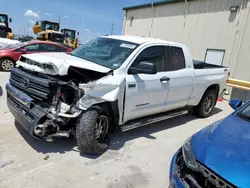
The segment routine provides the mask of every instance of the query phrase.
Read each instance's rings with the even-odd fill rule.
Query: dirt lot
[[[6,94],[0,98],[0,113],[0,188],[42,188],[46,187],[53,188],[57,187],[64,188],[72,187],[91,188],[132,188],[137,187],[168,188],[168,183],[169,167],[172,155],[182,144],[186,138],[207,125],[226,116],[232,111],[226,102],[218,103],[213,116],[206,119],[199,119],[189,114],[181,116],[180,117],[144,127],[124,133],[117,133],[113,135],[111,146],[108,152],[97,158],[90,156],[80,156],[77,150],[76,144],[74,140],[56,140],[52,143],[34,140],[15,122],[6,105]],[[9,74],[0,72],[0,85],[4,88],[5,84],[8,80]]]

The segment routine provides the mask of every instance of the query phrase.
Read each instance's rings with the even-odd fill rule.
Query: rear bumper
[[[36,125],[40,122],[42,118],[46,116],[47,113],[39,106],[35,105],[32,103],[32,99],[23,92],[17,89],[10,84],[8,83],[6,84],[7,98],[7,104],[10,111],[18,122],[33,136],[33,131]]]

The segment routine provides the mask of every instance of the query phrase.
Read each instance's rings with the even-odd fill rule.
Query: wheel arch
[[[118,100],[112,101],[107,101],[103,99],[86,95],[80,99],[76,105],[78,109],[82,110],[86,110],[94,106],[100,106],[104,111],[111,119],[112,121],[111,126],[111,130],[112,132],[116,130],[117,126],[119,123],[120,114],[119,113]]]
[[[15,63],[17,62],[12,58],[8,56],[4,56],[0,58],[0,61],[4,59],[9,59],[13,61]]]
[[[207,88],[203,94],[202,97],[199,102],[198,105],[194,106],[193,107],[193,113],[197,116],[201,118],[204,118],[209,117],[213,109],[217,102],[219,96],[219,92],[220,88],[219,84],[213,84],[208,87]],[[216,97],[213,102],[215,102],[213,103],[211,108],[208,112],[204,112],[203,106],[205,98],[209,93],[209,92],[213,94],[213,95],[217,95],[214,97]]]
[[[220,89],[220,85],[218,84],[213,84],[208,87],[207,88],[204,93],[202,97],[203,97],[205,93],[209,90],[214,90],[216,92],[217,96],[218,99]]]

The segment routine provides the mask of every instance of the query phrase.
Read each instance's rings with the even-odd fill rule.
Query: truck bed
[[[193,60],[194,68],[195,69],[206,69],[221,68],[225,68],[227,67],[223,66],[211,64],[206,63],[202,61],[197,60]]]

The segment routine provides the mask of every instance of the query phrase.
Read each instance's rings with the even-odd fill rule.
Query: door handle
[[[165,76],[161,78],[160,81],[162,82],[166,82],[170,81],[170,78]]]
[[[136,87],[136,84],[128,84],[128,88],[132,88]]]

